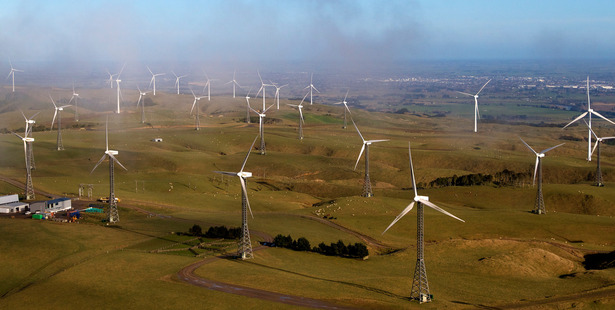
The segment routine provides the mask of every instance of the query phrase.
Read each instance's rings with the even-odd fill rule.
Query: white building
[[[14,194],[10,195],[0,196],[0,205],[2,205],[10,203],[19,202],[18,196],[17,194]]]
[[[27,203],[19,202],[17,193],[12,195],[0,196],[0,213],[10,213],[25,212],[28,208],[29,204]]]
[[[35,212],[39,211],[41,213],[47,213],[64,211],[72,209],[71,201],[70,198],[58,198],[56,199],[32,203],[30,206],[30,211]]]
[[[4,214],[11,213],[18,213],[27,211],[29,205],[28,203],[18,202],[15,202],[11,203],[0,205],[0,213],[6,213]]]

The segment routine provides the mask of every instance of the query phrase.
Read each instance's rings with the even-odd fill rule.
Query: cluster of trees
[[[484,185],[507,186],[513,186],[518,184],[522,181],[530,180],[531,174],[527,172],[518,173],[507,169],[503,169],[505,170],[498,172],[494,175],[484,175],[480,173],[476,174],[471,174],[460,176],[454,175],[451,177],[441,177],[434,180],[429,183],[430,187],[462,186]]]
[[[289,235],[287,237],[280,234],[274,238],[274,243],[276,247],[286,248],[298,251],[310,251],[330,256],[337,256],[349,258],[363,258],[369,255],[367,247],[362,243],[348,244],[347,246],[341,239],[336,243],[331,243],[329,246],[322,242],[317,246],[313,247],[310,246],[310,242],[305,238],[301,237],[295,240]]]
[[[484,175],[479,173],[477,174],[471,174],[460,176],[454,175],[451,177],[441,177],[434,180],[429,183],[429,187],[435,187],[458,186],[467,186],[482,185],[491,183],[494,177],[490,175]]]
[[[203,235],[202,229],[200,226],[195,224],[189,229],[188,234],[189,235],[200,237],[213,238],[236,239],[240,237],[241,233],[241,228],[228,228],[224,226],[214,226],[210,227]]]

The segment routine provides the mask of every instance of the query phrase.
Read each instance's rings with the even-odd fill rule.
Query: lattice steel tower
[[[537,167],[537,174],[538,182],[537,193],[535,202],[535,206],[533,212],[537,214],[544,214],[546,213],[542,190],[542,157],[536,157],[538,158]]]
[[[264,117],[265,117],[264,113],[262,113],[259,115],[259,119],[260,125],[259,123],[260,131],[260,145],[259,150],[261,155],[266,155],[266,146],[264,138]]]
[[[240,171],[238,172],[216,171],[215,172],[220,174],[239,177],[242,190],[242,219],[241,236],[238,245],[237,255],[242,259],[249,259],[253,258],[253,253],[248,226],[248,218],[247,216],[248,210],[253,217],[247,194],[247,178],[252,177],[252,173],[243,171],[247,162],[250,152],[254,146],[258,137],[257,135],[254,140],[245,158]]]
[[[28,137],[27,136],[23,137],[18,134],[13,132],[13,134],[20,138],[24,145],[24,155],[26,170],[26,174],[25,193],[26,200],[31,200],[35,199],[35,196],[32,183],[31,171],[30,154],[31,143],[34,141],[34,138]]]
[[[424,207],[425,205],[460,221],[464,222],[464,221],[439,207],[430,201],[428,196],[422,196],[418,195],[411,155],[410,144],[409,145],[409,160],[412,179],[412,185],[415,195],[413,200],[393,221],[384,231],[383,234],[388,230],[404,216],[410,211],[411,211],[416,203],[417,207],[417,258],[410,296],[413,300],[417,300],[421,303],[432,301],[432,297],[430,294],[426,272],[424,257]]]
[[[238,248],[237,255],[243,259],[253,259],[253,253],[248,225],[248,216],[247,218],[248,208],[247,193],[242,190],[242,232],[240,240],[238,244]],[[247,186],[247,179],[240,176],[244,180],[244,184]]]
[[[108,221],[110,223],[114,223],[119,222],[119,215],[114,190],[114,160],[111,158],[109,158],[109,166],[110,188],[109,200]]]
[[[57,151],[64,150],[62,139],[61,130],[61,113],[60,116],[58,119],[58,125],[57,142]]]
[[[115,150],[109,150],[108,145],[108,123],[106,126],[106,151],[102,157],[92,170],[91,173],[100,165],[105,158],[108,158],[109,162],[109,175],[110,191],[109,198],[108,223],[114,223],[119,221],[119,215],[117,207],[117,203],[115,198],[114,187],[114,163],[117,162],[119,166],[126,170],[128,170],[114,157],[120,153]]]
[[[597,142],[596,140],[597,156],[597,161],[596,180],[596,186],[602,187],[603,186],[604,186],[601,172],[600,165],[600,140],[598,140]]]
[[[410,297],[415,300],[417,300],[421,303],[425,302],[429,302],[432,300],[429,289],[424,258],[424,215],[423,217],[424,208],[422,203],[418,202],[417,205],[417,259]]]
[[[365,173],[363,191],[363,197],[372,197],[373,195],[371,183],[369,173],[369,144],[366,144],[365,149]]]

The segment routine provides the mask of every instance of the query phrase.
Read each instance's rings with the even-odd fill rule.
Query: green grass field
[[[407,142],[411,142],[417,182],[427,184],[437,178],[476,173],[494,174],[505,169],[532,174],[535,157],[520,141],[519,136],[539,151],[563,142],[567,144],[548,153],[543,163],[546,216],[532,214],[536,190],[528,177],[516,186],[472,186],[421,188],[419,193],[467,222],[462,223],[428,208],[425,212],[425,256],[433,303],[419,307],[437,309],[522,305],[580,293],[613,289],[615,270],[585,270],[582,265],[584,253],[615,250],[615,147],[603,144],[601,162],[606,187],[592,187],[595,161],[587,162],[586,132],[580,125],[568,129],[479,122],[479,133],[474,133],[471,110],[454,103],[413,107],[417,112],[452,111],[443,118],[353,110],[352,116],[366,139],[391,139],[370,147],[370,175],[376,196],[362,198],[364,160],[353,170],[362,143],[353,126],[342,130],[342,108],[316,104],[305,108],[304,140],[297,140],[297,112],[285,105],[291,101],[281,100],[281,109],[267,114],[280,121],[265,126],[266,156],[253,149],[245,169],[255,174],[247,183],[254,218],[249,218],[249,228],[273,236],[280,234],[307,238],[314,246],[321,242],[361,242],[356,236],[301,216],[330,215],[335,223],[375,239],[391,248],[389,253],[379,253],[370,247],[370,258],[363,261],[274,248],[255,252],[253,261],[221,259],[197,269],[197,274],[209,279],[362,308],[419,308],[418,303],[408,301],[416,257],[416,211],[411,212],[384,235],[382,231],[412,200]],[[0,231],[4,237],[0,242],[0,309],[56,308],[162,308],[166,309],[205,308],[290,308],[285,305],[194,287],[177,280],[176,272],[199,259],[186,249],[175,253],[151,253],[162,247],[190,248],[191,244],[171,232],[185,232],[193,225],[238,227],[241,223],[241,194],[238,180],[212,171],[237,171],[258,131],[258,124],[243,124],[245,98],[214,97],[202,106],[201,130],[195,131],[189,112],[192,96],[160,93],[146,112],[148,124],[140,124],[140,114],[130,105],[119,115],[103,113],[95,101],[106,99],[106,90],[93,90],[80,112],[80,124],[89,129],[65,129],[62,134],[65,151],[55,151],[56,131],[35,131],[33,183],[36,189],[75,198],[80,183],[94,184],[94,199],[109,195],[108,167],[106,161],[90,174],[105,149],[105,119],[109,119],[109,148],[120,151],[117,157],[128,170],[115,167],[115,195],[121,198],[119,224],[106,228],[95,215],[75,224],[0,217]],[[30,115],[42,109],[36,124],[45,124],[51,117],[46,101],[46,90],[32,90],[28,97],[4,103],[16,109],[0,114],[0,122],[12,131],[24,127],[18,105]],[[24,182],[25,174],[22,142],[12,134],[0,134],[0,176]],[[489,113],[508,115],[533,114],[532,122],[563,123],[576,113],[504,104],[485,106]],[[606,309],[615,305],[615,297],[607,294],[600,297],[565,299],[543,306],[547,309],[572,307]],[[0,193],[20,193],[24,190],[0,181]],[[597,121],[595,129],[605,136],[615,134],[615,130]],[[69,108],[62,122],[69,128],[75,123]],[[219,252],[204,249],[197,253],[209,258]],[[233,254],[235,246],[230,242],[222,251]],[[137,207],[162,216],[150,216],[131,207]],[[577,137],[579,142],[561,138],[565,135]],[[150,141],[157,137],[164,138],[160,144]],[[253,246],[262,238],[252,235]],[[185,111],[174,111],[174,106],[183,106]]]

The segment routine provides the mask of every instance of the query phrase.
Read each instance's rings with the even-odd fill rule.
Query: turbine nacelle
[[[34,142],[35,140],[36,139],[29,137],[25,137],[27,138],[23,138],[21,139],[25,142]]]
[[[544,153],[540,153],[540,154],[535,155],[540,158],[544,158],[545,156],[545,154]]]
[[[115,150],[107,150],[106,149],[105,154],[109,155],[113,155],[114,156],[119,154],[119,152]]]
[[[250,172],[238,172],[237,175],[238,176],[245,179],[245,178],[249,178],[252,177],[252,173]]]
[[[429,197],[427,196],[415,196],[414,199],[415,202],[424,201],[429,201]]]

